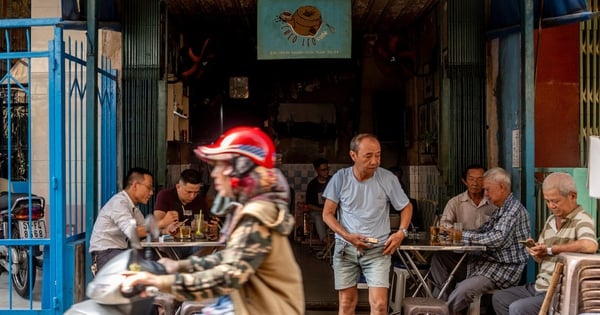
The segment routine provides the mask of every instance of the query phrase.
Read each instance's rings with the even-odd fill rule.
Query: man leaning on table
[[[492,301],[496,314],[500,315],[513,314],[538,314],[542,304],[551,279],[558,254],[562,252],[575,252],[593,254],[598,250],[598,243],[596,237],[594,220],[577,202],[577,192],[575,182],[569,173],[559,173],[548,174],[542,185],[542,193],[548,208],[552,213],[546,221],[537,243],[530,239],[535,245],[526,250],[540,266],[535,283],[531,283],[498,291],[493,296]]]
[[[163,229],[168,227],[173,222],[183,221],[185,217],[194,214],[198,214],[201,210],[207,220],[209,218],[210,212],[204,199],[200,194],[202,187],[201,175],[199,171],[192,169],[186,169],[181,172],[178,182],[173,188],[167,188],[158,192],[154,209],[154,215],[158,221],[159,228]],[[190,214],[184,212],[189,210]]]
[[[153,176],[147,169],[141,168],[131,168],[128,172],[126,178],[126,184],[124,190],[112,196],[100,210],[95,222],[90,239],[90,246],[89,250],[92,256],[92,271],[94,274],[102,268],[108,261],[122,252],[129,248],[129,232],[132,226],[132,220],[135,220],[137,234],[140,238],[146,236],[146,228],[144,216],[137,206],[139,203],[147,204],[153,193]]]
[[[440,221],[440,227],[446,229],[451,229],[454,222],[462,222],[464,230],[475,230],[485,222],[487,222],[497,207],[489,201],[484,194],[483,185],[483,180],[486,169],[482,166],[478,164],[473,164],[466,167],[462,174],[461,182],[466,186],[467,190],[460,194],[455,196],[448,201],[443,211]],[[438,295],[444,282],[448,279],[451,271],[461,258],[462,254],[450,252],[446,253],[439,252],[432,256],[431,263],[431,274],[434,285],[434,296]],[[464,262],[459,267],[450,286],[446,289],[442,298],[446,299],[450,290],[454,287],[454,283],[464,280],[466,277],[467,266]]]
[[[195,227],[197,223],[191,219],[194,214],[203,213],[203,218],[208,221],[210,217],[210,213],[205,200],[201,195],[202,183],[201,173],[194,169],[186,169],[181,172],[178,182],[173,188],[166,188],[158,192],[157,195],[153,213],[157,220],[159,228],[169,233],[175,233],[178,226],[186,219],[191,221],[187,223]],[[202,249],[193,247],[181,247],[173,249],[179,257],[184,258]],[[202,254],[212,251],[212,248],[206,248]]]
[[[489,220],[475,230],[463,230],[463,241],[467,244],[477,244],[486,246],[486,251],[476,256],[471,256],[467,265],[467,278],[457,284],[455,289],[450,293],[447,303],[451,313],[456,313],[465,310],[472,301],[475,296],[491,290],[506,288],[517,285],[528,260],[528,255],[524,248],[518,241],[529,238],[530,232],[530,220],[526,209],[514,196],[511,192],[511,183],[510,174],[503,169],[497,167],[489,170],[484,173],[483,185],[486,197],[499,208],[495,210]]]

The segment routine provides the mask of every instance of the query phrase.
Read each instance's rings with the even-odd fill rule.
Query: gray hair
[[[567,196],[571,193],[577,193],[577,190],[575,182],[573,178],[570,174],[562,172],[556,172],[548,175],[544,180],[542,186],[542,190],[545,191],[555,189],[557,189],[562,196]]]
[[[350,143],[350,150],[354,152],[358,152],[359,146],[363,139],[368,138],[374,139],[374,140],[378,141],[377,137],[375,135],[368,133],[362,133],[353,137]]]
[[[498,183],[505,184],[510,190],[511,184],[511,179],[510,175],[507,171],[502,168],[498,167],[495,167],[488,170],[484,173],[484,178],[490,181],[492,181]]]

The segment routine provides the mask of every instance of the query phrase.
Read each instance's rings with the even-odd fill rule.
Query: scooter
[[[46,223],[44,219],[45,199],[39,196],[22,193],[10,193],[5,191],[0,193],[0,239],[28,239],[47,238],[47,233]],[[37,269],[42,267],[43,259],[43,249],[41,245],[37,246],[8,246],[2,245],[0,248],[0,273],[7,271],[11,273],[13,286],[16,292],[23,298],[29,298],[29,295],[32,290],[36,280],[36,273]],[[30,260],[34,264],[30,267]]]
[[[135,314],[146,315],[152,313],[153,307],[154,295],[158,292],[157,288],[140,286],[124,290],[121,285],[127,276],[123,275],[129,271],[145,271],[157,274],[166,274],[164,266],[152,260],[149,248],[142,254],[140,242],[135,229],[135,220],[132,219],[130,235],[131,248],[114,257],[98,272],[92,281],[88,284],[86,292],[89,299],[72,305],[64,314],[69,315],[116,315]],[[146,219],[148,238],[158,238],[158,228],[156,219],[150,214]]]

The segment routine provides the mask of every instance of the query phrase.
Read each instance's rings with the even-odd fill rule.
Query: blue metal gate
[[[65,45],[63,25],[59,19],[0,19],[3,45],[0,51],[0,60],[7,72],[0,74],[0,103],[2,115],[0,134],[0,154],[6,154],[5,162],[0,158],[0,177],[5,176],[7,180],[0,179],[0,188],[8,191],[9,201],[12,194],[25,193],[30,200],[35,194],[45,199],[45,220],[47,233],[19,238],[19,230],[0,236],[0,260],[3,248],[8,252],[18,248],[29,254],[25,261],[31,276],[24,290],[17,294],[10,275],[18,268],[13,255],[7,255],[8,264],[0,277],[0,314],[62,314],[72,304],[85,298],[85,287],[89,276],[87,258],[86,231],[91,231],[94,214],[100,205],[86,203],[86,196],[98,196],[97,200],[104,201],[117,190],[117,114],[116,71],[96,69],[99,108],[94,104],[87,104],[85,94],[89,89],[86,82],[85,42],[72,41],[69,37]],[[17,50],[10,48],[14,29],[25,30],[27,46]],[[86,180],[86,174],[100,174],[97,186]],[[36,268],[34,255],[39,248],[43,251],[41,265]],[[97,125],[87,125],[86,114],[98,115]],[[10,229],[13,220],[9,214],[2,228]],[[111,67],[106,59],[102,59],[102,69]],[[37,38],[46,36],[48,29],[52,30],[52,38]],[[34,207],[30,201],[28,215],[32,216]],[[88,148],[88,144],[99,143],[98,148]],[[47,47],[36,47],[43,43],[47,40]],[[90,191],[93,187],[100,187],[100,191]],[[28,226],[32,227],[33,220],[29,219]]]

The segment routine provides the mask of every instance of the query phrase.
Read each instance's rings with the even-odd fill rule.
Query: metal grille
[[[123,44],[123,95],[122,108],[123,140],[122,144],[123,160],[121,174],[125,174],[130,167],[143,167],[149,169],[155,176],[155,185],[157,174],[164,174],[166,162],[165,150],[159,150],[160,144],[167,141],[159,139],[159,119],[165,119],[159,116],[159,107],[165,104],[159,105],[160,55],[160,38],[161,30],[159,1],[133,0],[123,2],[123,24],[122,28]],[[141,210],[147,213],[153,208],[150,203],[146,208]]]
[[[600,19],[594,18],[580,23],[580,131],[580,155],[581,165],[586,166],[588,162],[588,155],[589,145],[588,138],[592,135],[600,135],[600,31],[599,29]],[[588,7],[591,12],[600,12],[600,0],[588,0]]]
[[[449,92],[448,117],[444,117],[442,121],[447,122],[448,142],[443,150],[448,152],[448,172],[446,196],[454,196],[463,190],[460,178],[462,170],[468,165],[474,163],[485,163],[486,151],[485,134],[486,130],[485,91],[485,46],[481,45],[484,37],[484,2],[475,0],[467,1],[448,1],[448,67]]]

